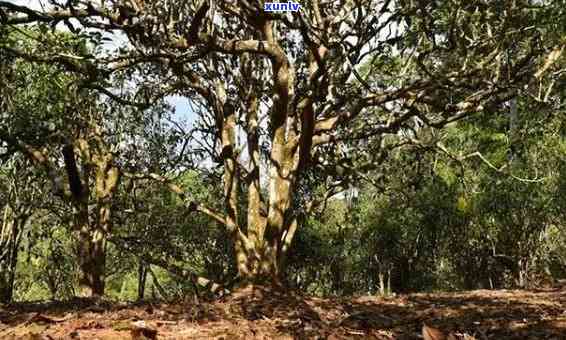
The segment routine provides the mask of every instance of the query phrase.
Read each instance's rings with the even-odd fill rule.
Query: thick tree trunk
[[[88,198],[89,192],[81,188],[82,192],[80,196],[74,195],[74,213],[75,211],[73,232],[76,244],[76,253],[79,269],[79,295],[83,297],[93,297],[102,296],[104,292],[105,254],[105,248],[106,238],[105,234],[89,214],[88,207],[89,202]]]
[[[286,281],[284,276],[287,252],[289,250],[292,239],[297,226],[297,221],[294,219],[280,228],[284,230],[283,235],[266,233],[260,241],[256,242],[251,242],[245,236],[238,238],[236,248],[236,257],[238,260],[238,272],[240,279],[242,285],[255,284],[280,288],[286,286]],[[255,230],[263,228],[263,226],[258,227],[248,226],[248,230]]]
[[[109,219],[110,215],[104,210],[110,208],[100,208],[99,212],[104,218],[93,223],[89,224],[88,219],[82,223],[80,229],[76,234],[77,248],[77,253],[80,271],[79,278],[80,294],[84,297],[95,297],[104,295],[105,281],[106,247],[107,238],[109,227]]]
[[[266,252],[264,247],[256,246],[246,251],[244,246],[236,247],[237,257],[240,261],[238,265],[240,280],[240,285],[254,284],[268,286],[282,286],[282,281],[279,275],[280,271],[280,265],[276,256],[272,256],[270,253]]]
[[[110,155],[94,157],[94,163],[96,167],[95,178],[95,188],[96,208],[95,215],[91,217],[88,210],[89,194],[88,186],[84,186],[81,195],[77,201],[76,208],[78,212],[76,216],[77,253],[80,270],[79,283],[81,296],[90,297],[104,296],[105,281],[106,247],[107,238],[111,230],[111,204],[114,192],[117,186],[119,178],[119,171],[110,165],[112,160]]]
[[[105,281],[105,256],[106,236],[100,229],[92,231],[89,229],[79,232],[77,241],[78,243],[78,250],[77,254],[79,263],[80,272],[79,277],[80,295],[84,297],[94,297],[104,295]]]
[[[300,114],[290,105],[294,95],[294,70],[278,40],[271,22],[265,21],[260,23],[263,38],[269,43],[273,77],[273,101],[269,116],[269,132],[271,148],[268,161],[268,185],[267,197],[263,197],[260,188],[260,153],[258,113],[260,107],[258,93],[251,91],[246,95],[246,126],[249,169],[246,176],[240,176],[242,167],[239,163],[239,155],[236,138],[237,132],[238,112],[228,100],[222,83],[218,82],[215,94],[210,101],[215,103],[216,124],[221,140],[224,171],[225,225],[231,234],[234,245],[236,264],[240,280],[244,284],[256,284],[281,286],[284,281],[282,277],[284,271],[285,259],[297,227],[297,221],[290,212],[295,182],[299,172],[299,165],[308,163],[312,140],[313,125],[312,103],[307,101],[301,106],[310,116],[309,124],[299,124]],[[248,191],[247,204],[247,222],[243,227],[238,210],[240,184],[237,179],[242,179],[246,182]],[[240,70],[242,74],[251,75],[246,61]],[[299,136],[298,125],[305,136]],[[312,66],[311,73],[315,73],[316,69]],[[241,57],[247,61],[246,53]],[[305,161],[301,163],[301,152]]]
[[[248,116],[252,133],[248,136],[250,159],[252,169],[248,184],[248,219],[247,228],[241,228],[238,208],[239,196],[239,171],[236,150],[236,113],[233,106],[227,101],[223,84],[218,82],[216,92],[219,99],[216,105],[217,127],[221,133],[222,155],[224,162],[224,176],[225,224],[232,237],[236,265],[241,285],[254,284],[279,284],[278,261],[277,257],[278,247],[277,235],[264,235],[265,223],[265,218],[260,215],[261,204],[259,185],[259,159],[257,135],[257,104],[250,98],[250,110]]]

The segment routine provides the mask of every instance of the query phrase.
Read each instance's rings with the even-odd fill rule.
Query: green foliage
[[[309,218],[298,232],[289,273],[297,286],[310,292],[323,294],[380,293],[389,279],[393,292],[535,286],[565,277],[564,229],[561,222],[564,218],[565,177],[563,116],[560,110],[543,120],[539,114],[522,110],[515,138],[509,138],[508,117],[502,113],[486,113],[447,128],[442,132],[441,141],[448,150],[458,150],[460,156],[480,152],[491,165],[473,157],[458,162],[453,156],[420,148],[407,148],[389,157],[387,165],[382,167],[376,177],[386,178],[385,187],[358,186],[360,194],[352,208],[344,198],[334,198],[321,216]]]
[[[42,225],[36,224],[31,226],[26,239],[22,246],[26,251],[20,253],[18,264],[14,295],[16,300],[68,299],[75,296],[76,278],[76,267],[72,253],[73,242],[66,228],[59,226],[53,226],[48,230]]]

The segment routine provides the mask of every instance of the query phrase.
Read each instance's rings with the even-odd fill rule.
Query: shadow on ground
[[[166,303],[148,302],[135,304],[114,303],[106,301],[78,299],[65,302],[39,303],[22,303],[0,308],[0,339],[61,339],[69,338],[92,339],[131,339],[130,330],[132,322],[143,320],[150,327],[157,330],[159,339],[415,339],[420,339],[420,331],[423,323],[454,334],[463,340],[468,335],[480,339],[566,339],[566,290],[514,291],[505,290],[493,291],[484,290],[459,293],[416,294],[384,298],[379,297],[325,298],[304,297],[295,293],[256,287],[247,287],[214,302],[187,303]]]

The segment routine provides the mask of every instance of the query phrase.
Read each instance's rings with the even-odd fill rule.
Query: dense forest
[[[47,301],[154,301],[215,301],[255,286],[281,296],[340,299],[356,296],[391,297],[422,293],[520,289],[526,291],[558,287],[566,281],[566,51],[566,3],[561,0],[420,0],[301,0],[299,12],[264,11],[265,1],[254,0],[40,0],[0,2],[0,305]],[[441,339],[430,330],[424,339]]]

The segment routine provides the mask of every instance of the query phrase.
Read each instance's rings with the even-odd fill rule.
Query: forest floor
[[[143,338],[138,335],[143,332],[148,338],[169,339],[420,339],[423,323],[453,334],[453,339],[566,339],[566,289],[524,290],[483,290],[455,293],[414,294],[389,297],[316,298],[264,290],[257,288],[248,288],[212,302],[188,303],[120,303],[104,301],[73,300],[67,302],[23,303],[0,307],[0,339],[120,339]]]

